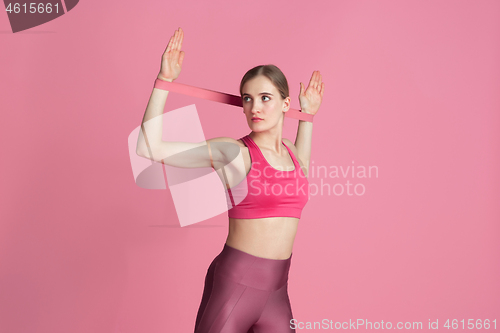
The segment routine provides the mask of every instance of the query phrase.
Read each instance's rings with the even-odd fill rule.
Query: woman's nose
[[[261,106],[257,103],[253,103],[251,110],[252,113],[260,112],[261,108]]]

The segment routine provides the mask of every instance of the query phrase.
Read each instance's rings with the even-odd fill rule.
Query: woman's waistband
[[[288,274],[291,262],[292,255],[287,259],[271,259],[258,257],[224,244],[224,248],[217,258],[215,273],[216,274],[229,279],[235,282],[257,289],[273,291],[277,290],[287,283],[288,279]]]

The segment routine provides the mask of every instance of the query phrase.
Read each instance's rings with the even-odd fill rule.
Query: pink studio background
[[[364,319],[374,322],[422,322],[425,331],[429,321],[439,320],[440,331],[447,319],[500,319],[500,246],[499,237],[500,161],[500,66],[500,3],[496,1],[301,1],[291,2],[175,1],[86,1],[60,18],[24,32],[11,34],[6,13],[0,15],[1,61],[0,102],[2,122],[2,181],[0,222],[0,332],[124,332],[192,332],[208,264],[220,252],[227,235],[227,213],[188,227],[180,228],[169,190],[145,190],[134,184],[126,138],[140,123],[159,69],[162,54],[173,31],[180,26],[184,29],[186,58],[178,82],[237,95],[242,74],[254,66],[273,62],[288,76],[294,108],[298,108],[299,81],[308,82],[313,70],[320,70],[327,87],[323,104],[314,122],[312,159],[315,166],[378,166],[378,178],[311,177],[311,184],[364,184],[364,195],[316,194],[305,207],[295,243],[288,290],[295,318],[301,322],[331,320],[340,322]],[[250,131],[238,108],[171,93],[167,101],[167,111],[195,103],[207,138],[224,135],[239,138]],[[284,136],[294,142],[298,121],[287,117]]]

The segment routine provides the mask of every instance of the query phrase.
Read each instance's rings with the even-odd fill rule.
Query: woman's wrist
[[[165,78],[160,75],[159,76],[158,74],[157,79],[159,79],[164,81],[173,82],[173,79],[171,79]]]

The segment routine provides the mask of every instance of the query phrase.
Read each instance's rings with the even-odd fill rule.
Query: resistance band
[[[219,92],[174,82],[165,81],[157,78],[155,81],[154,88],[170,91],[190,96],[204,99],[235,106],[242,107],[241,97],[234,95]],[[313,122],[313,115],[299,111],[299,110],[290,108],[285,114],[285,116],[304,121]]]

